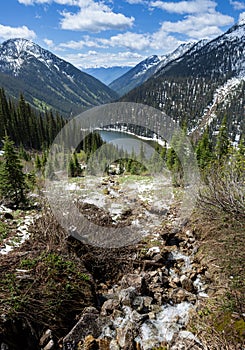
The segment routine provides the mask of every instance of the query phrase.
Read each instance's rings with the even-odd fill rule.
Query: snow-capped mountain
[[[196,42],[190,42],[188,43],[182,44],[175,50],[167,55],[161,56],[154,55],[149,57],[142,61],[126,73],[117,79],[112,82],[109,87],[115,91],[121,96],[126,93],[138,86],[142,84],[152,76],[159,70],[170,62],[184,55],[185,51],[186,52],[196,45]]]
[[[69,63],[56,56],[38,45],[26,39],[11,39],[0,44],[0,86],[4,87],[7,93],[18,98],[21,91],[25,96],[26,100],[38,108],[52,108],[59,111],[64,115],[76,114],[86,108],[103,103],[109,102],[118,97],[114,92],[98,80],[87,74],[82,72]]]
[[[114,66],[110,67],[103,67],[85,68],[81,70],[86,73],[91,75],[105,84],[108,85],[113,81],[129,71],[132,67],[128,66]]]
[[[216,135],[224,115],[227,116],[229,130],[232,141],[236,142],[241,135],[245,135],[245,21],[241,21],[228,30],[226,33],[209,42],[199,42],[178,59],[173,60],[156,71],[154,75],[142,85],[125,95],[121,100],[142,102],[150,105],[157,106],[178,122],[187,122],[190,133],[195,133],[196,137],[208,124],[213,135]]]

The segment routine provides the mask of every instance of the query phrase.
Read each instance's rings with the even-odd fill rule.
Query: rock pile
[[[135,259],[141,260],[133,273],[126,274],[111,288],[104,283],[97,287],[104,292],[100,297],[105,302],[98,308],[86,308],[77,324],[63,340],[63,350],[87,349],[126,350],[149,350],[155,347],[166,346],[170,349],[176,350],[184,349],[188,346],[194,349],[202,349],[202,345],[192,333],[186,331],[190,310],[195,309],[200,297],[208,297],[205,293],[207,287],[202,282],[206,268],[195,261],[195,253],[197,249],[197,244],[194,233],[189,230],[182,229],[174,233],[168,246],[163,233],[159,232],[158,241],[159,245],[153,247],[154,239],[151,246],[143,253],[139,251]],[[178,245],[171,245],[174,241]]]

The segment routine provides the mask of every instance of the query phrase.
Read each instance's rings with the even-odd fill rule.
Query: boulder
[[[183,289],[187,290],[189,292],[193,292],[195,288],[194,287],[193,283],[191,279],[184,275],[183,274],[180,278],[180,282]]]
[[[130,350],[136,350],[136,346],[134,338],[136,337],[135,327],[134,323],[130,322],[128,322],[126,326],[122,328],[119,328],[115,331],[117,331],[117,341],[120,347],[120,348]]]
[[[108,299],[110,300],[106,300],[102,306],[101,311],[101,315],[104,316],[112,314],[114,310],[118,308],[119,304],[120,304],[118,300],[114,299]]]
[[[85,338],[84,343],[82,347],[82,350],[99,350],[99,348],[98,344],[96,340],[92,335],[89,335]]]
[[[63,350],[74,349],[75,349],[79,341],[83,339],[87,336],[92,334],[95,338],[99,337],[102,331],[103,323],[99,317],[99,313],[97,309],[93,307],[88,307],[84,309],[84,310],[81,318],[68,334],[64,337],[63,342]]]
[[[186,300],[187,298],[187,293],[184,289],[180,288],[177,288],[175,289],[170,293],[170,297],[173,301],[174,303],[178,303],[177,304],[182,302]]]
[[[132,306],[133,300],[135,299],[136,295],[136,291],[134,287],[129,287],[129,288],[121,290],[119,293],[119,300],[122,305],[128,306]]]
[[[120,283],[122,288],[125,289],[129,287],[134,287],[137,293],[140,294],[142,293],[143,294],[145,290],[145,280],[144,276],[136,274],[127,274],[122,277],[121,283]]]
[[[135,324],[136,322],[137,326],[139,325],[149,318],[148,314],[140,314],[135,310],[134,310],[131,315],[131,319]]]

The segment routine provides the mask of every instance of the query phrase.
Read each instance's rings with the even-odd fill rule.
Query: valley
[[[181,44],[165,55],[152,55],[132,67],[91,68],[87,73],[29,40],[11,38],[0,45],[0,350],[244,350],[245,342],[244,268],[245,196],[245,89],[245,20],[240,20],[224,33],[209,40],[193,40]],[[86,37],[85,42],[70,42],[69,46],[93,45]],[[109,44],[108,39],[95,42],[97,46]]]

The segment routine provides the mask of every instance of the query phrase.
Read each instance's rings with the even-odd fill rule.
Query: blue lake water
[[[154,151],[154,147],[150,146],[149,141],[146,141],[141,139],[136,136],[122,132],[100,130],[99,133],[102,139],[106,142],[112,144],[120,149],[122,149],[130,154],[133,152],[137,155],[140,153],[140,150],[143,144],[143,147],[144,153],[146,157],[150,157]]]

